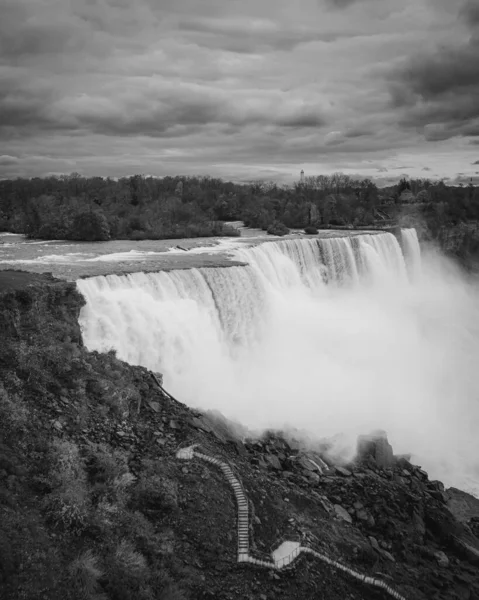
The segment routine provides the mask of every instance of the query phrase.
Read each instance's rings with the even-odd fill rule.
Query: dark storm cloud
[[[0,129],[17,130],[25,127],[42,129],[50,126],[55,127],[57,126],[49,113],[49,107],[53,99],[53,95],[47,83],[33,80],[29,81],[12,73],[6,74],[0,79]]]
[[[445,140],[455,136],[479,136],[479,130],[479,46],[479,2],[470,0],[462,6],[459,15],[467,25],[469,31],[456,46],[438,46],[434,52],[411,57],[394,75],[395,80],[389,85],[393,107],[404,110],[401,122],[405,127],[423,127],[426,140],[433,141]]]
[[[467,24],[471,26],[475,26],[479,25],[479,2],[476,0],[467,0],[462,7],[459,13],[461,17]]]
[[[425,74],[413,75],[397,97],[403,101],[389,107],[383,76],[378,74],[379,65],[391,65],[420,47],[425,34],[439,40],[451,14],[450,0],[297,0],[243,0],[239,2],[219,0],[74,0],[0,0],[0,145],[4,156],[17,156],[19,160],[0,162],[1,172],[19,174],[78,171],[86,173],[122,175],[140,171],[162,174],[169,172],[213,172],[218,176],[249,178],[268,173],[279,179],[298,172],[297,163],[309,169],[318,164],[337,171],[353,162],[357,170],[363,155],[374,158],[379,169],[390,155],[403,152],[398,164],[409,164],[418,148],[418,136],[410,126],[424,120],[425,103],[434,111],[434,123],[426,120],[428,138],[448,138],[452,125],[473,131],[475,107],[453,97],[449,106],[444,99],[450,92],[426,81]],[[468,3],[461,13],[462,23],[472,27],[476,14]],[[450,165],[450,174],[454,176],[462,167]],[[396,126],[400,116],[409,129]],[[423,93],[431,99],[417,104]],[[422,158],[415,164],[431,164]],[[467,38],[457,51],[467,47]],[[393,168],[395,160],[383,166]],[[469,164],[476,155],[466,157]]]

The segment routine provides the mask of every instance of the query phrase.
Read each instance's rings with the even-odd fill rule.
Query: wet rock
[[[159,403],[154,401],[149,401],[148,404],[151,410],[155,412],[155,413],[159,413],[160,409],[160,405]]]
[[[311,460],[304,456],[303,456],[298,460],[298,464],[305,470],[315,472],[313,471],[318,471],[318,468]]]
[[[335,504],[333,508],[335,513],[338,518],[352,524],[352,518],[348,511],[341,506],[337,504]]]
[[[391,468],[394,464],[394,459],[392,446],[388,443],[386,431],[376,431],[368,435],[363,435],[358,437],[357,452],[358,458],[360,462],[371,460],[380,468]]]
[[[346,477],[350,477],[352,476],[352,472],[342,467],[336,467],[335,469],[338,474],[343,476]]]

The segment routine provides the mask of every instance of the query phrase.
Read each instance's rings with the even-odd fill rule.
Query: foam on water
[[[375,429],[386,429],[396,452],[412,452],[417,462],[447,484],[478,492],[479,420],[479,306],[476,284],[467,281],[446,262],[421,256],[414,229],[402,233],[401,245],[392,234],[363,235],[352,238],[326,239],[309,238],[274,241],[232,251],[232,256],[249,266],[107,276],[80,280],[77,285],[88,301],[80,316],[84,339],[89,348],[104,351],[115,347],[120,358],[162,372],[167,390],[192,406],[219,410],[253,428],[296,427],[319,437],[338,435],[338,447],[348,456],[354,451],[356,435]]]

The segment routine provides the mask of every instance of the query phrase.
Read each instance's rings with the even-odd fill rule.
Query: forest
[[[262,229],[276,235],[286,235],[292,227],[312,233],[321,228],[353,228],[384,227],[396,224],[401,215],[414,213],[423,219],[433,233],[459,223],[479,220],[479,188],[472,185],[449,186],[442,182],[433,182],[426,179],[402,180],[395,186],[380,189],[370,179],[355,179],[341,173],[309,177],[291,186],[283,186],[267,182],[240,184],[209,177],[147,177],[139,175],[117,179],[84,176],[75,173],[68,175],[0,181],[0,230],[24,233],[31,238],[94,241],[113,239],[137,240],[239,235],[227,222],[243,221],[246,226]]]

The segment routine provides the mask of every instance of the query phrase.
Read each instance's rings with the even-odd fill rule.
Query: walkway
[[[357,572],[344,565],[309,547],[301,546],[296,542],[285,542],[273,552],[270,560],[257,559],[250,555],[249,522],[249,511],[248,500],[240,482],[228,464],[218,459],[196,451],[197,445],[178,450],[176,457],[180,460],[190,460],[197,458],[209,463],[219,468],[232,488],[236,499],[237,507],[238,544],[237,559],[239,563],[248,563],[271,569],[280,570],[293,562],[301,554],[308,554],[364,583],[384,590],[392,597],[398,600],[407,600],[382,580],[367,576]],[[283,551],[286,547],[290,553],[285,555]]]

